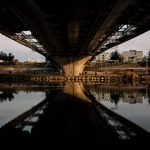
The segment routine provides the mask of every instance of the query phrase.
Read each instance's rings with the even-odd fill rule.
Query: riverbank
[[[49,68],[33,68],[31,67],[27,68],[19,67],[14,65],[10,66],[0,66],[0,78],[2,82],[21,82],[19,81],[26,82],[52,82],[64,82],[68,81],[83,82],[105,82],[106,80],[109,81],[119,81],[117,82],[124,81],[139,81],[149,82],[150,80],[150,73],[149,68],[142,68],[137,64],[122,64],[124,65],[119,65],[107,67],[103,67],[102,70],[98,71],[99,70],[94,71],[90,70],[88,71],[84,70],[83,73],[78,76],[68,76],[66,77],[55,72],[53,72],[49,70],[46,70]]]

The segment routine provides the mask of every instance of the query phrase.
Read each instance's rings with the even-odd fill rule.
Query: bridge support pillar
[[[66,56],[58,56],[54,58],[57,63],[63,70],[63,72],[66,77],[70,76],[71,77],[75,76],[79,76],[82,72],[85,66],[85,63],[92,57],[90,56],[71,56],[73,57],[69,56],[68,57]]]

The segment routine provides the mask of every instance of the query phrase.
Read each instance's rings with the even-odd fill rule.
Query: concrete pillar
[[[79,76],[82,72],[85,66],[85,63],[92,57],[90,56],[56,56],[58,57],[53,57],[56,62],[63,70],[63,72],[66,77],[70,76],[71,77],[75,76]]]

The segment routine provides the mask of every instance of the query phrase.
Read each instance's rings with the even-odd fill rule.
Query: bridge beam
[[[91,59],[92,56],[56,56],[54,57],[53,57],[56,62],[61,68],[63,72],[61,72],[65,75],[64,76],[68,77],[79,76],[82,72],[84,68],[87,61]]]

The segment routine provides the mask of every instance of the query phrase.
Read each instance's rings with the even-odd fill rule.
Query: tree
[[[149,50],[147,60],[148,66],[150,66],[150,52]]]
[[[145,56],[137,63],[141,66],[148,66],[146,65],[150,66],[150,51],[149,51],[147,56]]]
[[[0,52],[0,60],[4,60],[5,61],[7,57],[7,56],[4,52]]]
[[[110,60],[117,60],[122,61],[123,57],[122,59],[121,53],[120,55],[117,50],[115,51],[110,53]]]
[[[146,59],[148,59],[144,56],[139,62],[138,60],[138,64],[141,66],[146,66]]]
[[[14,57],[15,56],[10,53],[7,55],[7,54],[3,52],[0,52],[0,60],[11,62],[13,61]]]
[[[14,58],[14,54],[13,56],[10,52],[7,58],[8,61],[11,62],[12,62]]]

